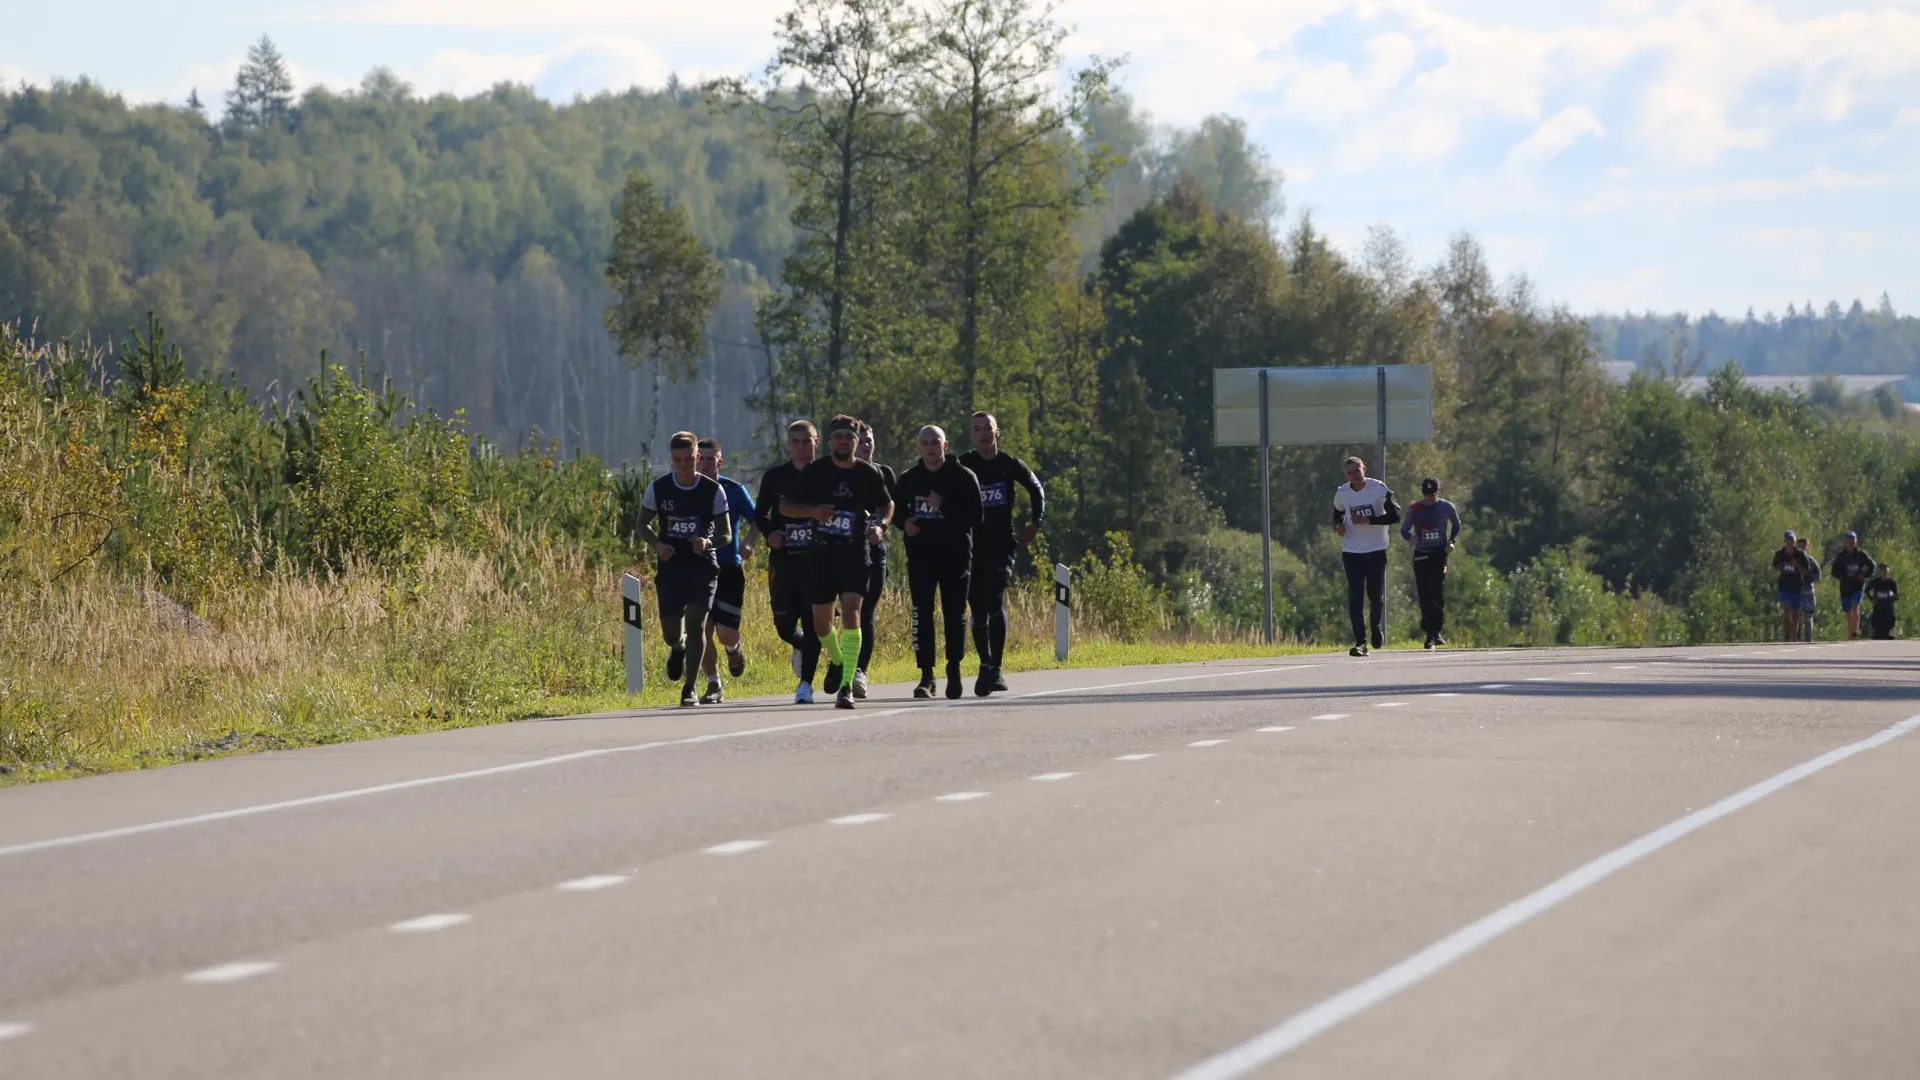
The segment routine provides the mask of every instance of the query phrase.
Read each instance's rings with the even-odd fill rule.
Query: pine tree
[[[264,34],[249,50],[247,60],[238,71],[234,88],[227,93],[226,125],[237,133],[284,126],[292,115],[293,84],[286,62],[268,36]]]

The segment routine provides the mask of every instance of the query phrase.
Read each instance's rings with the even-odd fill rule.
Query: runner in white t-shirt
[[[1347,481],[1337,488],[1334,497],[1334,527],[1342,539],[1343,562],[1348,581],[1348,606],[1355,643],[1349,655],[1367,656],[1367,626],[1363,618],[1370,601],[1372,648],[1384,647],[1384,586],[1390,526],[1400,522],[1400,512],[1390,489],[1381,481],[1366,477],[1365,464],[1359,457],[1348,457],[1344,464]]]

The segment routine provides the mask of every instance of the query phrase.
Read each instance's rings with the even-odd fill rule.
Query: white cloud
[[[1588,215],[1612,213],[1643,207],[1657,211],[1678,212],[1701,206],[1735,202],[1759,202],[1783,200],[1802,196],[1881,189],[1900,183],[1903,178],[1889,172],[1852,172],[1822,166],[1793,175],[1735,177],[1690,184],[1619,187],[1601,193],[1576,207],[1575,212]]]
[[[421,93],[448,92],[461,95],[475,94],[503,81],[534,85],[548,96],[562,99],[603,89],[622,90],[634,85],[655,86],[663,84],[671,69],[657,51],[638,39],[616,36],[578,38],[553,49],[534,53],[479,53],[451,49],[436,54],[425,63],[404,73]]]
[[[21,67],[10,64],[0,63],[0,87],[10,90],[24,83],[31,85],[46,85],[48,80],[38,76]]]
[[[1920,106],[1907,106],[1900,109],[1896,115],[1894,121],[1894,128],[1911,127],[1920,127]]]
[[[1509,169],[1524,170],[1539,167],[1587,137],[1604,137],[1607,131],[1591,108],[1584,106],[1572,106],[1560,111],[1537,127],[1533,133],[1512,148],[1506,156],[1505,164]]]

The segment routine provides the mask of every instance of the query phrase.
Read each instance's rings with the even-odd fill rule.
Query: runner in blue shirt
[[[730,542],[717,548],[718,582],[715,599],[706,626],[707,646],[703,654],[703,668],[708,680],[701,704],[716,704],[724,701],[724,692],[718,675],[715,639],[727,652],[729,677],[740,678],[747,667],[740,645],[740,631],[745,588],[744,566],[752,554],[752,540],[746,529],[755,520],[756,504],[744,486],[719,473],[725,462],[722,446],[716,438],[703,438],[698,443],[697,467],[700,474],[716,481],[726,496],[732,531]]]
[[[1444,624],[1444,581],[1449,557],[1461,528],[1460,518],[1454,503],[1438,497],[1440,484],[1435,477],[1427,477],[1421,483],[1423,498],[1408,507],[1400,530],[1403,538],[1413,545],[1413,567],[1422,615],[1422,626],[1427,650],[1446,643],[1442,635]]]

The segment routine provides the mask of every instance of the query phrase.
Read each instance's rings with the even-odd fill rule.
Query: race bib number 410
[[[1355,524],[1369,524],[1377,514],[1375,508],[1370,505],[1354,506],[1349,511],[1349,517]]]

